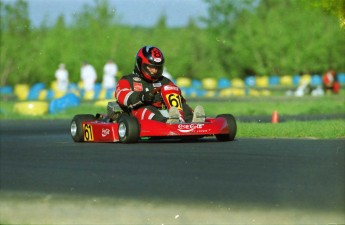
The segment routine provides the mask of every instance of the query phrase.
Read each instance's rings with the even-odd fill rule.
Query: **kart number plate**
[[[84,141],[94,141],[94,139],[92,127],[90,124],[85,124],[83,125],[84,135]]]

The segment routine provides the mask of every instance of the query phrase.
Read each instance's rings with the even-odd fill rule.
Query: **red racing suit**
[[[171,80],[163,76],[154,82],[150,82],[144,79],[139,75],[135,73],[124,76],[118,81],[115,93],[115,97],[119,105],[126,111],[130,111],[139,121],[144,120],[155,120],[163,122],[167,122],[167,118],[162,115],[159,110],[161,109],[165,109],[163,99],[158,91],[154,96],[154,101],[150,104],[146,104],[141,100],[142,92],[152,91],[163,86],[168,85],[176,86]],[[182,96],[182,106],[185,122],[192,122],[193,113],[192,109],[186,104],[186,100]]]

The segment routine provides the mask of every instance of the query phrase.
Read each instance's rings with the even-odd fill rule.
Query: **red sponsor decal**
[[[142,83],[133,82],[134,91],[143,91],[143,87]]]

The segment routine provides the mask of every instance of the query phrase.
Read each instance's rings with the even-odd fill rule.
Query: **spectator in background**
[[[103,76],[102,87],[105,89],[114,89],[116,86],[116,75],[118,71],[118,67],[117,66],[112,59],[109,59],[107,63],[104,65],[103,72],[104,72]]]
[[[60,63],[58,67],[58,68],[55,73],[55,77],[57,82],[57,89],[62,92],[66,92],[68,88],[69,80],[69,74],[65,67],[65,64],[61,63]]]
[[[97,74],[95,69],[93,66],[86,62],[83,62],[83,64],[81,68],[81,79],[83,82],[84,87],[85,91],[89,91],[94,90],[95,83],[97,78]]]
[[[330,90],[333,93],[337,94],[339,92],[340,86],[337,80],[336,74],[335,71],[330,68],[329,68],[327,72],[325,72],[322,78],[323,85],[323,89],[326,95]]]

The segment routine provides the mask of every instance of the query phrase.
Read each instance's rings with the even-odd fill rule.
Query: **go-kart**
[[[237,129],[236,121],[234,116],[230,114],[221,114],[214,117],[205,117],[205,121],[196,123],[194,122],[182,122],[170,124],[153,120],[143,120],[139,122],[131,113],[118,105],[116,101],[112,101],[108,103],[106,114],[81,114],[75,115],[71,122],[70,128],[72,139],[76,142],[110,142],[135,143],[140,140],[151,139],[171,139],[196,140],[208,136],[215,136],[218,141],[233,141],[236,135]],[[167,109],[161,111],[163,115],[168,115],[167,111],[170,107],[174,106],[181,109],[181,98],[180,92],[165,86],[159,90]]]

